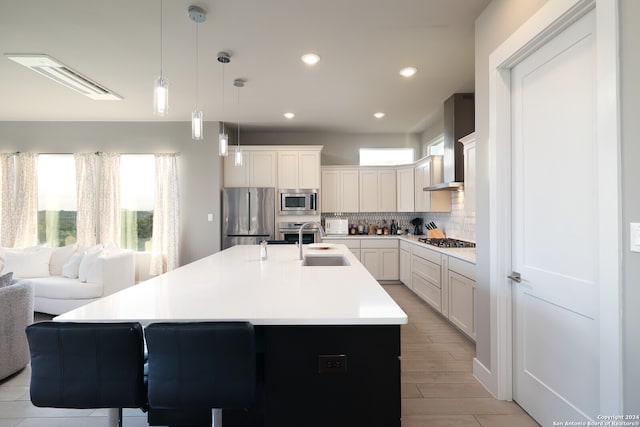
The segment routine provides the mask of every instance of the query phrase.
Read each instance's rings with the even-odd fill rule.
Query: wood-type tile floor
[[[409,316],[409,323],[402,326],[401,336],[402,346],[402,427],[532,427],[539,426],[516,403],[495,400],[472,376],[472,360],[475,355],[475,346],[436,312],[403,285],[384,285],[387,291]],[[30,368],[28,367],[19,373],[0,382],[0,427],[101,427],[107,425],[106,410],[75,410],[44,408],[36,408],[29,401]],[[125,409],[124,425],[128,427],[147,427],[146,414],[138,410]],[[47,316],[37,316],[35,320],[45,320]]]
[[[402,427],[534,427],[539,425],[531,417],[514,402],[501,401],[494,399],[472,375],[472,361],[475,356],[475,345],[439,314],[403,285],[385,285],[384,288],[403,309],[409,318],[408,324],[401,327],[401,361]]]

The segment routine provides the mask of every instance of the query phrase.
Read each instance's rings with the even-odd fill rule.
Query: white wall
[[[363,134],[341,133],[309,132],[241,132],[241,144],[252,145],[323,145],[321,160],[321,165],[359,165],[359,148],[397,148],[406,147],[415,149],[416,160],[421,156],[419,134]]]
[[[623,360],[624,414],[640,414],[640,253],[629,252],[629,235],[628,228],[630,222],[640,222],[640,194],[638,189],[640,184],[640,145],[637,140],[640,133],[640,122],[637,117],[640,107],[640,35],[637,24],[640,17],[640,2],[636,0],[620,0],[621,48],[621,82],[620,86],[622,115],[621,119],[622,133],[622,190],[623,276],[623,305]]]
[[[4,152],[71,153],[83,151],[108,151],[133,154],[140,153],[180,152],[178,163],[181,196],[182,238],[180,263],[185,264],[218,251],[220,247],[220,212],[221,162],[217,154],[218,122],[207,123],[205,129],[206,141],[198,142],[191,140],[190,122],[0,122],[0,151]],[[207,213],[214,213],[214,222],[207,222]]]
[[[493,0],[485,9],[476,21],[475,60],[475,106],[477,161],[476,214],[477,262],[476,313],[476,356],[483,365],[492,370],[490,359],[490,316],[489,249],[489,184],[488,180],[489,170],[488,145],[489,115],[489,55],[547,1],[545,0]]]

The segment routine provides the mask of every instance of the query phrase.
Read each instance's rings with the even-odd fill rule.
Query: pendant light
[[[168,114],[169,104],[169,83],[163,74],[163,20],[163,1],[161,0],[160,3],[160,74],[154,82],[154,98],[153,111],[155,115],[161,116],[165,116]]]
[[[240,107],[239,109],[240,101],[240,88],[245,86],[246,80],[242,79],[235,79],[233,84],[237,89],[237,103],[238,109],[237,132],[237,144],[235,153],[234,158],[234,166],[243,166],[243,155],[240,146]]]
[[[219,52],[217,55],[217,60],[223,65],[222,70],[222,80],[221,84],[222,98],[222,116],[221,127],[219,135],[219,156],[228,156],[228,136],[225,131],[224,116],[224,74],[225,64],[230,63],[230,55],[226,52]]]
[[[192,113],[192,140],[203,140],[203,112],[198,109],[198,73],[199,63],[198,59],[199,55],[199,39],[198,28],[199,24],[206,21],[206,12],[202,9],[196,6],[190,6],[188,10],[188,15],[191,20],[196,23],[196,39],[195,48],[196,52],[195,59],[195,95],[196,103],[194,111]]]

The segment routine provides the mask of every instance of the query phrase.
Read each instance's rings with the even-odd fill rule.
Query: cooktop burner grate
[[[475,242],[471,242],[450,238],[418,238],[418,241],[435,246],[443,248],[475,248],[476,246]]]

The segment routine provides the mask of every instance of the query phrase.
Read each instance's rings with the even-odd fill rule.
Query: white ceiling
[[[187,16],[188,5],[197,5],[207,11],[207,21],[199,25],[199,105],[208,121],[240,121],[244,128],[283,130],[323,130],[348,132],[391,133],[420,132],[441,116],[443,100],[453,93],[474,90],[474,21],[490,0],[192,0],[164,0],[163,39],[163,70],[170,83],[170,116],[161,119],[152,115],[152,85],[160,70],[160,0],[1,0],[0,5],[0,53],[46,53],[124,97],[121,101],[93,101],[0,56],[0,121],[188,121],[195,106],[195,24]],[[321,55],[321,62],[312,68],[300,62],[301,54],[312,51]],[[222,66],[216,59],[216,53],[223,50],[231,53],[231,63],[224,66],[224,84],[222,80]],[[407,80],[397,73],[404,66],[418,67],[418,74]],[[245,87],[238,90],[231,84],[235,78],[248,79]],[[297,113],[292,121],[283,118],[285,110]],[[379,121],[371,116],[378,110],[387,114]],[[224,85],[225,101],[223,109],[221,90]]]

